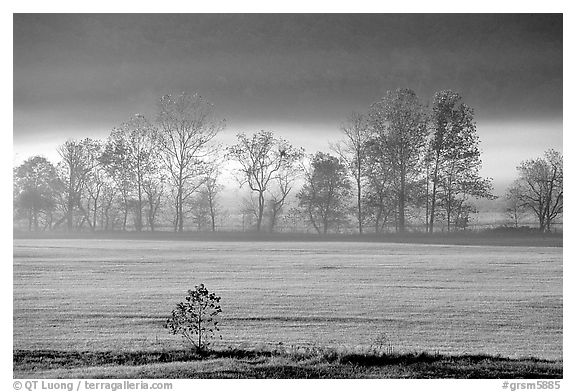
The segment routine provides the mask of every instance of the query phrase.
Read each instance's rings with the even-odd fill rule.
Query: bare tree
[[[532,211],[536,216],[539,222],[539,231],[551,231],[551,225],[557,217],[561,215],[563,211],[563,158],[562,154],[554,150],[549,150],[544,153],[544,157],[524,161],[518,166],[519,176],[516,183],[517,194],[524,207]]]
[[[348,118],[345,123],[340,126],[345,139],[331,147],[338,156],[340,160],[348,169],[354,179],[356,187],[356,203],[358,226],[359,233],[363,234],[363,225],[364,217],[362,209],[363,199],[363,184],[366,174],[366,162],[368,158],[367,153],[370,147],[369,143],[372,137],[372,132],[369,126],[366,116],[360,113],[353,112]]]
[[[204,183],[205,185],[205,196],[207,200],[208,204],[208,208],[210,217],[211,229],[214,233],[216,230],[216,219],[219,211],[220,205],[219,200],[219,193],[222,191],[223,187],[222,185],[218,183],[218,177],[220,173],[219,169],[217,164],[213,164],[209,169]]]
[[[256,229],[260,232],[265,204],[265,193],[269,190],[271,185],[283,171],[290,171],[303,155],[303,150],[294,147],[283,138],[275,138],[271,131],[260,131],[250,138],[242,133],[237,135],[238,143],[228,148],[228,158],[240,164],[238,181],[242,187],[246,183],[250,190],[257,195],[256,220]]]
[[[165,95],[160,100],[157,121],[159,126],[158,139],[162,152],[163,162],[169,174],[170,181],[175,189],[174,201],[176,214],[174,223],[175,231],[183,232],[184,224],[184,205],[187,200],[203,183],[206,162],[209,156],[213,151],[209,148],[209,144],[213,139],[224,127],[224,122],[217,119],[215,113],[214,105],[199,95],[183,93],[177,96]]]
[[[515,181],[507,190],[504,199],[505,203],[504,207],[504,211],[509,219],[511,220],[515,228],[519,228],[519,223],[522,218],[526,212],[526,207],[521,197],[520,192],[521,187],[518,181]]]
[[[87,180],[84,190],[86,194],[86,206],[81,209],[92,216],[90,227],[94,232],[96,229],[98,218],[98,210],[103,206],[100,204],[108,179],[105,170],[99,162],[102,152],[103,145],[99,142],[92,144],[93,150],[91,156],[96,162],[93,166],[91,171],[87,175]]]
[[[270,224],[270,232],[273,232],[280,216],[283,212],[289,195],[293,189],[296,182],[302,173],[302,166],[295,164],[285,165],[280,169],[275,177],[275,179],[272,190],[270,190],[269,206]]]

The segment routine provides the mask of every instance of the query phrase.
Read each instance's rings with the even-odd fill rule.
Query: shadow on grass
[[[157,375],[172,378],[357,378],[361,377],[426,378],[563,378],[562,361],[552,361],[535,358],[513,359],[487,355],[455,355],[433,354],[424,352],[416,353],[343,352],[328,348],[310,347],[296,347],[261,350],[234,348],[229,347],[200,354],[184,350],[128,352],[79,352],[36,350],[14,350],[13,355],[14,372],[26,374],[47,370],[62,369],[77,369],[107,366],[132,366],[186,363],[192,362],[201,365],[210,361],[219,365],[214,369],[185,369],[173,370],[167,369],[168,373]],[[230,363],[231,359],[235,365],[231,367]]]
[[[131,366],[158,363],[195,361],[199,360],[221,358],[250,359],[265,356],[271,356],[273,352],[259,352],[251,350],[235,349],[231,348],[224,350],[217,350],[204,353],[199,353],[189,350],[149,351],[122,352],[104,351],[100,352],[96,351],[75,352],[71,351],[37,350],[13,350],[13,363],[15,368],[25,369],[26,368],[49,369],[65,367],[69,368],[108,365],[118,365]]]

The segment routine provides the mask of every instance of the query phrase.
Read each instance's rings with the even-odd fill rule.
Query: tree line
[[[224,187],[220,181],[223,163],[230,162],[239,185],[249,193],[239,204],[239,213],[258,231],[274,231],[280,222],[293,227],[304,226],[322,234],[355,226],[358,233],[392,230],[403,232],[416,222],[428,232],[466,229],[475,211],[474,199],[493,199],[491,179],[479,176],[482,163],[473,111],[457,92],[446,90],[436,93],[430,106],[424,105],[411,89],[392,90],[361,113],[352,113],[341,126],[342,140],[330,146],[330,153],[320,152],[311,155],[270,131],[260,131],[250,135],[239,133],[235,144],[225,147],[217,143],[217,136],[225,127],[225,121],[217,117],[214,105],[198,94],[165,95],[160,99],[154,122],[139,113],[113,129],[106,140],[68,140],[57,148],[60,160],[55,166],[42,156],[31,157],[14,169],[14,223],[26,222],[28,230],[91,230],[157,230],[159,226],[168,224],[179,233],[193,225],[199,230],[216,230],[218,219],[225,215],[220,201]],[[562,155],[550,150],[543,158],[523,162],[519,167],[519,177],[507,192],[507,213],[515,216],[517,225],[521,215],[530,212],[537,216],[542,231],[550,230],[552,224],[562,213]]]

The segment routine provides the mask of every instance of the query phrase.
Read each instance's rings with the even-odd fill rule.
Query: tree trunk
[[[124,202],[124,212],[122,228],[123,231],[126,231],[127,220],[128,212],[128,204],[126,200]]]
[[[150,229],[153,233],[155,231],[155,227],[154,218],[151,214],[149,217],[149,223]]]
[[[428,232],[433,234],[434,227],[435,211],[437,192],[438,173],[439,159],[437,158],[435,163],[435,167],[432,180],[433,184],[432,191],[430,209],[430,214],[429,227]]]
[[[178,207],[179,203],[178,199],[178,195],[176,195],[175,200],[175,214],[173,224],[174,228],[174,232],[177,232],[179,217],[179,211]]]
[[[143,227],[142,200],[142,176],[140,167],[140,163],[138,163],[138,169],[137,167],[138,175],[137,173],[138,189],[138,199],[136,215],[136,231],[141,232]]]
[[[405,230],[405,178],[401,178],[401,189],[399,194],[398,203],[398,231],[400,232],[404,232]]]
[[[184,221],[183,216],[183,184],[181,183],[178,188],[177,201],[177,231],[179,232],[183,232]]]
[[[46,227],[49,231],[52,230],[53,214],[51,211],[47,213],[47,222]]]
[[[34,231],[38,232],[39,231],[38,216],[38,210],[36,209],[34,209],[33,215],[34,227]]]
[[[151,231],[154,232],[155,227],[154,222],[154,212],[153,207],[154,209],[153,203],[154,202],[149,199],[149,204],[148,219],[148,223]]]
[[[72,233],[73,227],[73,207],[74,203],[73,196],[71,193],[69,193],[67,207],[67,230]]]
[[[258,212],[257,227],[257,231],[260,232],[261,228],[261,224],[263,216],[264,206],[264,200],[263,191],[259,191],[258,202]]]
[[[179,221],[178,228],[178,232],[183,232],[184,222],[183,200],[183,190],[182,187],[179,193],[178,214]]]
[[[202,317],[202,313],[201,309],[199,309],[198,316],[198,350],[201,351],[202,351],[202,341],[201,337],[202,333],[201,327]]]
[[[271,233],[274,232],[274,228],[276,223],[277,210],[275,206],[273,206],[272,209],[270,220],[270,231]]]
[[[93,218],[93,222],[94,230],[96,230],[97,222],[97,213],[98,201],[100,190],[98,190],[95,197],[94,198],[94,207]]]
[[[540,232],[544,232],[546,228],[546,221],[545,216],[543,212],[541,212],[539,216],[539,230]]]
[[[380,222],[382,214],[382,210],[380,206],[377,212],[376,211],[375,224],[375,232],[376,234],[380,233]]]
[[[361,180],[358,172],[357,185],[357,202],[358,216],[358,220],[359,234],[362,235],[363,233],[363,224],[362,220],[363,220],[362,214],[361,197]]]
[[[314,218],[311,210],[309,209],[308,208],[308,212],[310,220],[310,221],[317,232],[319,234],[321,234],[321,231],[316,222]]]

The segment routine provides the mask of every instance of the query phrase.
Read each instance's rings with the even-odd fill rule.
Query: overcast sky
[[[448,88],[458,91],[475,110],[484,163],[483,174],[494,178],[498,190],[515,176],[515,167],[522,160],[539,155],[547,148],[562,149],[562,15],[385,15],[381,14],[297,15],[177,15],[159,14],[137,15],[18,15],[14,15],[14,163],[18,164],[31,155],[42,154],[54,161],[58,158],[54,148],[69,138],[106,137],[112,128],[124,121],[133,113],[143,113],[154,120],[157,100],[163,94],[185,91],[200,93],[214,103],[220,116],[228,121],[221,140],[231,142],[235,133],[270,129],[304,147],[311,153],[319,149],[328,150],[328,142],[339,139],[338,127],[350,111],[364,111],[388,90],[403,87],[413,88],[424,103],[430,102],[435,91]]]

